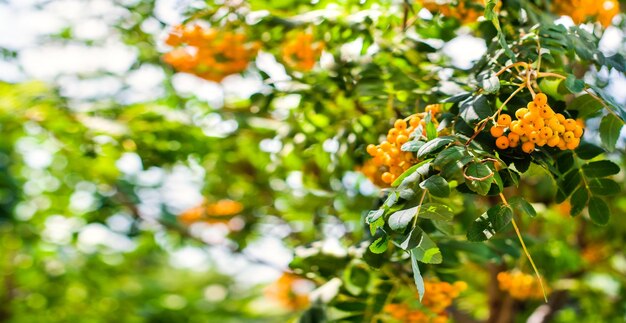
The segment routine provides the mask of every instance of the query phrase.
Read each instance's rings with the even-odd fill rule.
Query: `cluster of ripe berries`
[[[247,68],[248,64],[255,56],[260,46],[255,42],[247,42],[245,34],[226,31],[221,31],[196,25],[175,26],[164,43],[175,48],[163,56],[163,60],[178,71],[192,74],[211,81],[219,82],[229,75],[241,72]]]
[[[392,303],[385,306],[384,311],[397,320],[401,322],[422,323],[441,323],[448,322],[448,316],[445,310],[452,304],[453,300],[459,296],[459,294],[467,288],[467,284],[462,281],[456,282],[452,284],[445,282],[429,281],[425,281],[425,294],[421,302],[423,309],[412,309],[405,303],[396,304]]]
[[[586,22],[590,17],[600,22],[605,27],[609,26],[614,16],[620,13],[620,6],[618,0],[557,0],[553,2],[554,10],[558,14],[570,16],[575,23],[578,24]]]
[[[187,224],[191,224],[200,221],[208,223],[225,223],[232,217],[240,213],[243,209],[243,205],[239,202],[225,199],[209,204],[205,203],[187,210],[179,215],[179,220]]]
[[[579,124],[575,119],[566,119],[561,113],[555,113],[547,103],[547,95],[540,93],[535,96],[534,100],[528,103],[527,108],[520,108],[515,113],[516,120],[512,121],[510,116],[506,114],[500,114],[495,125],[490,128],[491,135],[496,138],[496,146],[500,149],[514,148],[521,144],[521,148],[525,153],[529,153],[533,152],[536,146],[542,147],[546,145],[550,147],[557,147],[563,150],[569,149],[574,150],[580,143],[580,139],[583,134],[583,124]]]
[[[464,24],[476,22],[479,17],[483,14],[485,1],[483,0],[459,0],[456,5],[452,5],[448,2],[439,0],[419,0],[423,7],[433,13],[439,13],[444,16],[448,17],[452,17],[457,19]],[[496,11],[501,5],[500,1],[497,3]]]
[[[497,276],[497,278],[500,290],[507,292],[514,298],[519,300],[532,299],[539,299],[543,297],[543,293],[540,285],[538,281],[534,276],[520,272],[500,272]]]
[[[282,50],[282,56],[283,60],[289,67],[303,71],[307,71],[312,69],[319,58],[324,47],[323,42],[315,42],[312,34],[300,32],[283,45]]]
[[[366,150],[369,155],[373,157],[372,162],[368,167],[374,167],[376,171],[375,174],[382,170],[380,177],[383,183],[389,185],[408,168],[417,163],[417,160],[412,152],[404,152],[400,149],[404,143],[408,142],[411,135],[415,130],[421,127],[422,132],[425,136],[426,121],[425,120],[426,114],[430,113],[432,122],[436,125],[437,121],[434,117],[440,110],[440,105],[430,105],[426,107],[426,112],[413,115],[408,118],[408,122],[402,119],[395,120],[394,127],[389,130],[385,141],[377,145],[371,144],[367,146]],[[367,176],[372,171],[364,172]],[[378,181],[374,179],[374,184]]]
[[[281,276],[264,290],[264,295],[269,299],[277,303],[284,308],[293,311],[303,310],[309,306],[309,298],[308,294],[313,290],[314,286],[313,282],[307,279],[302,278],[296,275],[288,273],[285,273]]]

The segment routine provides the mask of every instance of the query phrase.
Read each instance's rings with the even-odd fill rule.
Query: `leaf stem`
[[[546,291],[544,287],[543,281],[535,264],[533,260],[528,251],[519,229],[514,218],[512,218],[512,222],[514,229],[521,244],[524,252],[529,261],[530,262],[539,282],[542,290],[545,302],[547,303],[547,296]],[[510,207],[503,193],[500,193],[499,195],[502,201],[505,206]]]

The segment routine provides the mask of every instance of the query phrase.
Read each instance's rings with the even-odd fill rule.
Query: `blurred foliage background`
[[[408,309],[388,307],[385,313],[370,313],[369,305],[393,302],[384,296],[395,290],[394,302],[419,307],[407,258],[395,252],[388,267],[374,270],[362,261],[370,234],[362,221],[369,210],[380,206],[380,189],[359,171],[368,158],[364,148],[385,134],[396,118],[407,116],[461,92],[476,89],[476,75],[487,64],[484,58],[500,49],[493,24],[483,18],[483,3],[453,1],[437,8],[427,1],[337,1],[57,0],[0,0],[0,322],[268,322],[337,320],[435,322],[433,318],[409,318]],[[460,229],[455,232],[460,239],[442,240],[445,264],[423,271],[437,282],[464,282],[452,298],[458,297],[443,319],[461,322],[626,322],[626,257],[624,253],[626,197],[623,193],[608,197],[613,216],[605,228],[592,224],[586,215],[569,217],[569,203],[555,204],[556,183],[541,168],[532,166],[514,192],[532,202],[539,216],[519,219],[526,239],[551,289],[550,301],[511,298],[498,286],[498,274],[517,267],[529,271],[512,231],[484,244],[467,244]],[[548,63],[604,90],[616,106],[626,110],[624,64],[626,21],[622,10],[611,19],[582,17],[576,23],[593,36],[589,57],[555,45]],[[202,26],[244,35],[248,63],[230,75],[213,76],[178,72],[189,57],[173,55],[168,39],[176,26],[199,21]],[[518,42],[534,24],[555,28],[554,34],[567,33],[556,26],[575,26],[573,19],[550,12],[551,1],[508,0],[499,5],[504,33],[510,43]],[[492,201],[459,194],[449,200],[461,228],[483,211]],[[622,171],[613,178],[624,188],[624,131],[603,156],[620,165]],[[598,130],[603,111],[594,111],[587,119],[586,140],[600,146]],[[219,52],[215,61],[227,60],[238,40],[229,39],[206,50]],[[540,86],[559,100],[571,95],[559,82],[546,82]],[[296,54],[307,50],[297,47],[309,42],[312,49],[305,58]],[[493,308],[506,308],[505,314],[494,315]]]

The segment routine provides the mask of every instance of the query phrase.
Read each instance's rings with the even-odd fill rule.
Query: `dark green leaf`
[[[494,112],[492,112],[490,103],[487,98],[483,95],[478,95],[469,98],[464,101],[460,105],[460,115],[462,119],[466,122],[471,125],[478,121],[486,118],[490,116]]]
[[[536,211],[532,205],[522,197],[520,196],[516,196],[509,199],[509,204],[514,207],[519,209],[525,213],[532,217],[534,217],[537,215]]]
[[[599,129],[600,133],[600,137],[604,146],[610,151],[614,150],[618,140],[623,123],[619,118],[612,114],[609,114],[602,118]]]
[[[591,162],[582,166],[584,173],[587,177],[604,177],[617,174],[620,170],[619,166],[612,162],[608,160],[599,161]]]
[[[405,250],[409,250],[414,253],[417,260],[424,263],[433,264],[438,264],[442,262],[442,256],[440,251],[436,244],[432,240],[420,227],[414,228],[400,245],[401,248]]]
[[[413,140],[405,143],[401,146],[401,150],[407,152],[416,152],[426,143],[423,141],[417,140]]]
[[[387,250],[388,240],[388,236],[382,234],[374,240],[369,246],[369,250],[373,253],[378,254],[385,252]]]
[[[490,168],[486,165],[482,163],[478,163],[474,162],[476,163],[469,164],[465,171],[466,175],[474,178],[475,179],[466,178],[466,183],[469,188],[473,191],[481,195],[487,195],[490,189],[491,183],[494,181],[493,176],[487,177],[493,173]]]
[[[429,193],[433,196],[438,197],[446,197],[450,195],[450,190],[448,182],[442,177],[438,175],[433,175],[420,183],[420,187],[423,189],[427,189]]]
[[[620,192],[621,189],[618,183],[613,180],[605,178],[600,178],[598,179],[594,179],[588,182],[590,191],[595,195],[614,195]]]
[[[577,118],[581,118],[585,119],[586,118],[592,116],[602,109],[603,105],[597,100],[590,95],[586,94],[576,97],[569,105],[567,110],[577,110],[578,112]]]
[[[470,241],[484,241],[489,239],[502,230],[511,222],[513,216],[513,212],[511,208],[500,204],[491,208],[475,220],[470,226],[467,233],[467,239]]]
[[[606,203],[601,199],[597,197],[590,197],[588,209],[591,220],[595,223],[599,225],[605,225],[608,223],[610,216],[610,211]]]
[[[575,216],[582,212],[587,205],[589,198],[588,190],[584,187],[579,187],[572,195],[571,200],[571,204],[570,215]]]
[[[441,167],[449,163],[457,161],[464,157],[469,156],[469,154],[464,146],[452,146],[444,150],[439,153],[433,162],[433,165],[437,167]]]
[[[587,142],[582,142],[582,140],[579,146],[575,151],[576,155],[580,158],[584,160],[587,160],[592,159],[605,152],[604,151],[601,147]]]

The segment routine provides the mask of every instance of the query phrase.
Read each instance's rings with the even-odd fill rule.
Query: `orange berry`
[[[493,126],[490,128],[490,132],[493,137],[497,138],[503,136],[504,132],[504,127],[497,126]]]
[[[535,143],[539,140],[539,133],[537,131],[533,131],[528,134],[529,141]]]
[[[394,124],[394,128],[400,130],[405,130],[407,127],[407,125],[405,121],[400,119],[397,119]]]
[[[547,125],[554,130],[560,125],[560,123],[557,117],[553,116],[548,119]]]
[[[576,149],[579,145],[580,143],[580,139],[578,138],[573,138],[572,140],[568,142],[566,146],[568,150],[569,149],[572,150]]]
[[[520,140],[520,139],[519,135],[513,132],[512,132],[508,134],[509,143],[509,147],[515,148],[516,147],[517,147]]]
[[[380,145],[380,148],[385,151],[386,151],[390,150],[392,146],[391,147],[391,143],[387,141],[383,141]]]
[[[366,149],[367,153],[371,156],[373,157],[376,156],[377,152],[377,148],[376,145],[372,144],[369,144]]]
[[[562,150],[566,150],[567,148],[567,143],[563,140],[559,140],[559,143],[557,145],[558,148]]]
[[[409,122],[411,127],[416,128],[419,126],[421,120],[420,118],[416,116],[412,116]]]
[[[534,101],[534,102],[537,106],[541,106],[540,107],[546,104],[547,102],[547,96],[543,93],[539,93],[535,96]]]
[[[556,134],[554,134],[547,142],[548,146],[553,147],[557,146],[558,145],[560,141],[560,137]]]
[[[557,118],[560,123],[564,123],[566,119],[565,116],[559,113],[555,114]]]
[[[540,129],[539,133],[541,138],[546,140],[551,138],[553,135],[553,130],[549,127],[544,127]]]
[[[563,135],[563,141],[567,143],[568,143],[574,139],[575,139],[574,133],[571,131],[566,131]]]
[[[534,151],[535,145],[533,142],[527,141],[529,142],[525,142],[522,146],[522,150],[526,153],[530,153]]]
[[[566,119],[564,123],[565,129],[567,131],[572,131],[576,128],[577,124],[575,120],[571,119]]]
[[[540,109],[540,114],[542,118],[548,119],[554,116],[554,111],[547,105],[542,105]]]
[[[522,124],[521,124],[517,121],[513,121],[510,126],[511,131],[519,135],[523,135],[524,133],[524,128]]]
[[[509,115],[505,114],[501,114],[498,118],[498,122],[497,120],[498,125],[503,126],[505,127],[510,125],[511,123],[511,118]]]
[[[543,118],[540,117],[536,119],[532,122],[534,129],[539,130],[545,126],[545,122]]]
[[[508,137],[504,136],[500,136],[502,137],[497,138],[496,142],[496,146],[500,149],[507,149],[509,146],[509,141]]]
[[[529,112],[524,115],[523,120],[526,123],[531,123],[539,117],[539,115],[535,113],[531,112]]]
[[[386,183],[386,184],[390,184],[392,183],[394,179],[394,175],[389,172],[384,172],[381,177],[382,181]]]
[[[582,137],[583,133],[583,128],[579,125],[577,125],[575,129],[573,131],[575,137],[578,138]]]
[[[536,106],[535,102],[531,101],[532,102],[528,102],[527,107],[527,109],[531,112],[536,112],[538,109],[537,104]]]
[[[408,141],[408,137],[404,135],[399,135],[396,139],[396,144],[400,146],[402,145]]]
[[[581,127],[583,128],[585,127],[585,123],[583,119],[576,119],[577,124]]]
[[[543,138],[539,138],[536,143],[537,146],[542,147],[547,144],[547,140]]]

